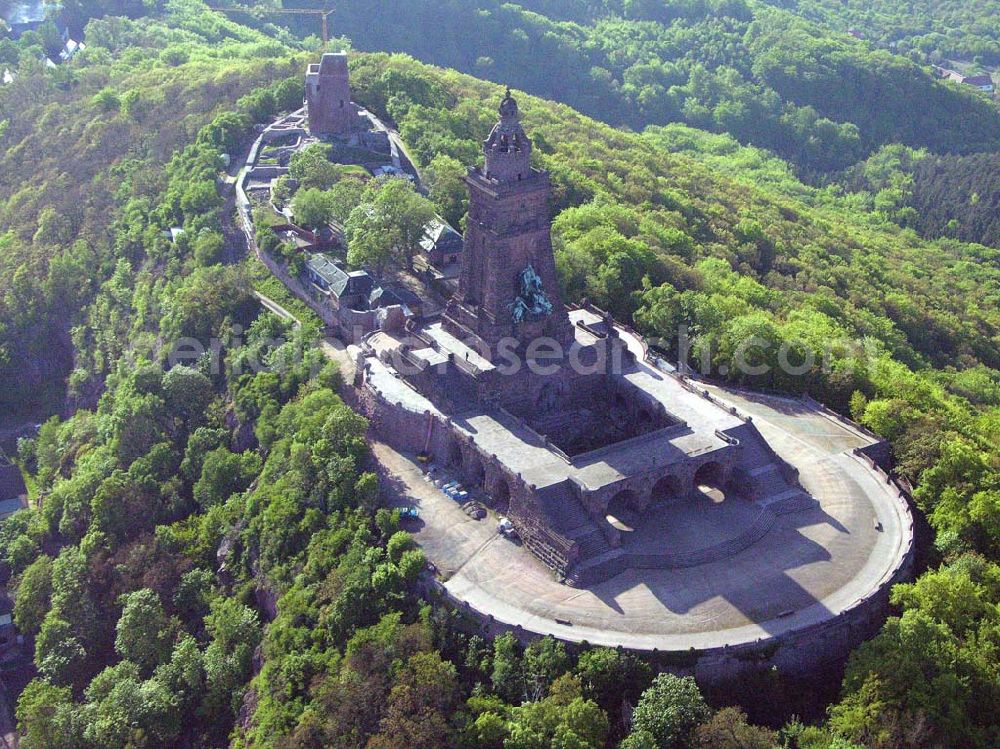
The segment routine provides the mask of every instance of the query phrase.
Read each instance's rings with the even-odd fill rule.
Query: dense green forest
[[[863,342],[864,356],[848,346],[801,378],[776,376],[750,385],[809,392],[889,438],[936,535],[929,572],[892,595],[898,614],[850,659],[839,698],[813,726],[758,707],[763,679],[734,697],[755,707],[752,726],[738,709],[709,706],[692,681],[656,673],[658,664],[602,648],[569,649],[548,638],[523,649],[514,639],[469,637],[460,616],[424,598],[416,581],[425,561],[393,513],[379,508],[377,484],[363,439],[366,424],[338,398],[338,372],[311,346],[314,330],[294,328],[259,310],[239,249],[224,239],[231,209],[222,156],[248,146],[255,125],[299,104],[306,45],[259,22],[257,31],[209,12],[194,0],[171,0],[163,9],[74,4],[80,16],[128,13],[86,23],[87,51],[52,71],[38,62],[33,36],[0,46],[18,76],[0,91],[0,386],[5,410],[21,406],[47,384],[50,410],[68,385],[69,407],[18,448],[43,503],[0,525],[0,556],[11,569],[17,625],[35,638],[37,675],[17,700],[17,717],[26,749],[122,747],[628,747],[800,747],[804,749],[992,747],[999,741],[1000,658],[1000,252],[956,238],[924,239],[912,228],[922,174],[935,157],[887,144],[898,138],[876,122],[857,123],[860,146],[838,168],[872,155],[846,175],[858,190],[805,185],[788,163],[734,135],[675,124],[628,133],[543,99],[518,94],[540,166],[551,170],[556,191],[554,241],[566,298],[588,297],[670,348],[679,322],[688,325],[714,368],[731,364],[735,345],[749,335],[796,342],[801,352],[823,353],[831,340]],[[431,196],[444,213],[462,215],[459,175],[493,121],[499,86],[398,55],[362,54],[351,59],[356,99],[394,121],[432,183]],[[553,0],[536,7],[587,29],[600,9]],[[981,101],[926,79],[928,88],[980,112],[981,135],[989,140],[994,116]],[[218,339],[217,351],[176,364],[167,354],[181,338]],[[757,48],[763,71],[777,59],[763,27],[731,54]],[[743,5],[712,4],[713,24],[747,24]],[[506,64],[551,86],[575,84],[511,59]],[[688,37],[698,55],[708,51],[704,26]],[[444,26],[438,25],[438,51],[456,48]],[[697,22],[712,25],[701,4],[691,3]],[[553,45],[568,26],[536,17],[553,27]],[[829,40],[850,59],[854,44]]]
[[[1000,66],[1000,5],[994,0],[920,0],[916,2],[897,2],[893,0],[765,0],[767,4],[791,10],[808,19],[843,31],[853,29],[880,46],[936,63],[955,60],[990,66]]]
[[[872,196],[872,205],[901,225],[915,228],[926,236],[945,236],[996,247],[1000,246],[1000,155],[994,153],[965,156],[942,156],[893,144],[882,149],[867,160],[846,171],[839,180],[846,188]]]
[[[334,27],[361,49],[405,52],[421,59],[563,102],[601,121],[636,129],[676,122],[732,136],[741,142],[769,149],[794,165],[800,177],[816,184],[840,181],[839,172],[897,143],[938,156],[916,175],[916,190],[906,196],[912,210],[901,223],[931,237],[947,236],[997,246],[991,211],[1000,203],[1000,192],[988,172],[978,168],[1000,149],[1000,113],[987,95],[935,79],[925,63],[944,61],[927,47],[928,38],[945,47],[945,36],[936,32],[918,41],[901,39],[902,32],[886,31],[882,38],[863,42],[846,35],[848,28],[924,28],[949,28],[948,39],[970,45],[996,44],[997,7],[985,1],[972,13],[960,3],[920,2],[904,13],[862,3],[778,2],[756,5],[737,0],[522,0],[518,5],[488,0],[414,0],[338,3]],[[316,33],[315,20],[307,17],[290,24],[301,35]],[[281,16],[235,16],[256,25],[287,20]],[[981,50],[965,59],[992,59]]]
[[[805,21],[788,11],[731,0],[689,0],[666,2],[588,2],[584,0],[529,0],[515,5],[493,0],[378,0],[374,2],[349,0],[337,4],[334,26],[360,49],[407,52],[421,59],[560,101],[607,123],[640,129],[648,125],[676,122],[734,135],[738,140],[773,150],[808,174],[847,167],[886,143],[898,142],[940,153],[994,151],[1000,143],[1000,116],[987,97],[938,81],[916,63]],[[296,24],[301,33],[316,33],[312,19]]]

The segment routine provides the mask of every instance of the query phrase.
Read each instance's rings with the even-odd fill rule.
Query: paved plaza
[[[418,506],[422,518],[411,528],[451,596],[499,622],[568,640],[646,650],[698,650],[759,640],[826,620],[878,589],[903,561],[911,534],[910,519],[894,490],[851,450],[873,443],[872,439],[821,411],[798,400],[744,394],[712,387],[713,394],[754,418],[754,423],[779,455],[799,470],[801,486],[819,502],[814,508],[776,516],[757,541],[723,559],[706,564],[670,569],[633,569],[590,587],[575,588],[559,583],[548,568],[527,550],[496,534],[495,518],[473,521],[450,499],[423,478],[421,469],[413,460],[381,443],[375,445],[376,454],[395,480],[396,502]],[[657,525],[638,529],[642,517],[614,518],[626,528],[635,523],[635,540],[625,531],[623,543],[684,549],[724,542],[750,523],[752,504],[738,497],[696,492],[655,515]]]

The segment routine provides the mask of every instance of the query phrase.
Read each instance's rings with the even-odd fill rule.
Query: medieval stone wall
[[[858,600],[839,614],[817,624],[761,638],[753,642],[700,650],[693,649],[677,652],[654,650],[641,652],[668,666],[667,670],[680,674],[695,676],[702,685],[731,684],[743,674],[757,673],[775,666],[783,675],[807,676],[826,666],[842,663],[853,649],[876,634],[890,611],[889,594],[893,585],[913,579],[914,556],[910,501],[903,487],[897,484],[875,463],[859,452],[858,459],[862,460],[894,487],[897,501],[910,519],[910,540],[899,565],[885,575],[880,585],[867,596]],[[476,610],[467,603],[453,597],[439,580],[428,579],[428,587],[441,600],[469,616],[470,628],[490,637],[511,631],[525,644],[542,636],[515,623],[501,622],[492,615]]]

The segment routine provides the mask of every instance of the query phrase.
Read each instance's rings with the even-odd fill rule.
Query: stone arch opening
[[[727,494],[723,488],[725,479],[724,470],[720,464],[714,462],[710,462],[701,466],[697,471],[694,478],[695,490],[703,496],[708,498],[712,503],[717,504],[724,502]]]
[[[708,462],[699,467],[694,476],[694,483],[696,487],[702,486],[706,486],[714,488],[721,488],[724,482],[724,471],[721,465],[715,462]]]
[[[467,482],[473,486],[479,486],[483,485],[485,476],[485,467],[478,454],[474,451],[470,451],[465,462],[465,471]]]
[[[490,493],[493,506],[498,512],[504,513],[509,510],[511,494],[510,487],[507,481],[502,477],[498,477],[493,483],[492,491]]]
[[[650,498],[652,504],[661,503],[665,503],[679,499],[684,496],[684,485],[680,478],[672,475],[668,475],[659,479],[652,488]]]
[[[463,452],[461,443],[457,441],[452,441],[449,446],[447,462],[449,467],[456,468],[460,468],[463,464]]]
[[[635,529],[638,516],[642,509],[640,496],[633,491],[625,489],[614,495],[608,503],[606,514],[606,520],[614,527],[623,532],[630,532]]]

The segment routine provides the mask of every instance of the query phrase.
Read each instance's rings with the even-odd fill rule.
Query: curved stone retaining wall
[[[908,488],[894,479],[860,447],[854,451],[854,458],[864,463],[889,486],[903,518],[907,541],[896,566],[887,572],[874,590],[838,613],[820,622],[768,636],[764,635],[757,641],[701,650],[673,651],[644,650],[644,654],[671,666],[671,670],[692,675],[704,684],[730,683],[742,674],[773,667],[790,676],[806,676],[821,667],[842,662],[855,647],[876,634],[890,611],[889,594],[894,585],[912,579],[914,560],[914,519]],[[455,597],[437,579],[427,578],[427,586],[430,591],[451,606],[469,615],[472,625],[485,635],[491,636],[510,631],[525,643],[545,633],[529,631],[515,622],[503,622]],[[764,624],[779,628],[780,618]],[[573,643],[573,637],[562,638]]]

